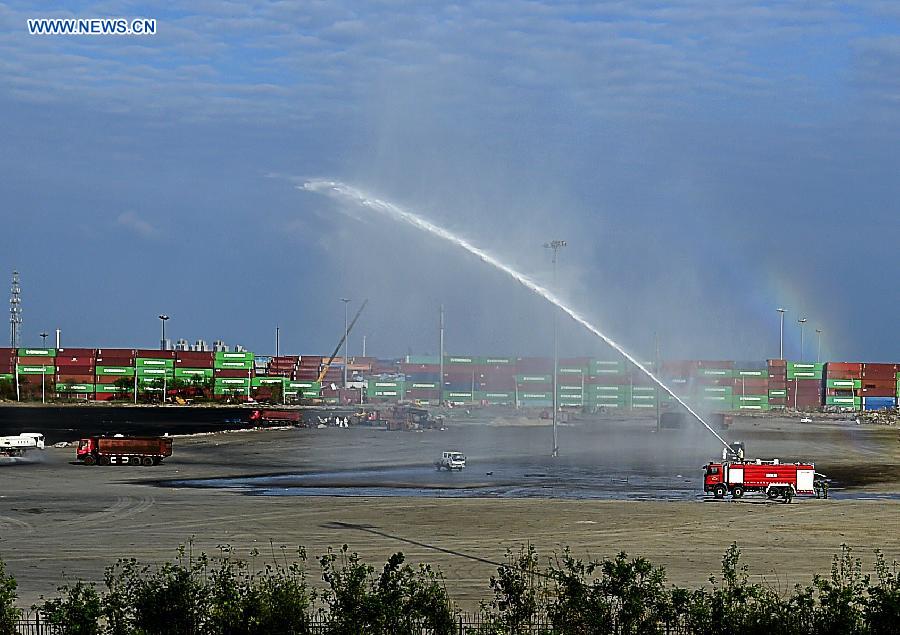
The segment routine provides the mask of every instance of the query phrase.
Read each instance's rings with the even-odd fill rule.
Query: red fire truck
[[[729,492],[734,499],[741,498],[746,492],[756,492],[763,493],[770,499],[774,500],[780,498],[786,503],[790,502],[795,495],[816,495],[816,475],[814,464],[809,463],[783,463],[776,459],[768,461],[757,459],[753,461],[744,460],[736,461],[709,462],[704,468],[704,492],[713,494],[715,498],[724,498]]]

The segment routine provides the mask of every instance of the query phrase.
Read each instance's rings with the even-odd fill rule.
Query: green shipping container
[[[593,376],[605,374],[622,374],[625,370],[625,365],[623,361],[611,361],[591,360],[588,366],[588,373]]]
[[[436,382],[414,382],[410,383],[408,382],[407,388],[412,390],[419,389],[437,389],[440,385]]]
[[[321,386],[319,382],[311,381],[306,381],[290,380],[288,383],[288,387],[292,389],[311,390],[319,391]]]
[[[845,407],[847,408],[860,409],[862,403],[861,398],[857,397],[826,396],[826,405],[831,406]]]
[[[15,377],[14,374],[0,374],[0,381],[14,381]]]
[[[95,384],[95,393],[122,393],[129,392],[132,388],[121,387],[114,384]]]
[[[230,352],[216,351],[214,356],[215,361],[243,361],[252,363],[254,360],[254,354],[248,351],[240,352]]]
[[[136,373],[139,378],[145,377],[160,378],[164,377],[169,378],[175,378],[174,369],[170,368],[137,368]]]
[[[440,365],[440,356],[424,355],[407,355],[405,358],[405,363],[409,364],[432,365]]]
[[[559,367],[558,372],[559,370],[559,375],[579,375],[584,373],[584,369],[579,367]]]
[[[248,387],[250,384],[250,380],[245,378],[216,378],[214,386],[237,386]]]
[[[119,376],[132,377],[135,373],[135,367],[117,366],[96,366],[96,376]]]
[[[254,368],[254,362],[251,360],[247,361],[233,360],[217,360],[214,361],[214,368],[218,369],[237,370],[250,370]]]
[[[697,375],[705,377],[728,378],[734,376],[734,371],[731,369],[705,368],[697,368]]]
[[[272,377],[258,376],[251,379],[251,387],[271,386],[278,385],[284,386],[286,382],[286,379],[282,377]]]
[[[487,365],[512,365],[516,363],[516,358],[502,357],[485,357],[483,362]]]
[[[530,374],[518,375],[515,376],[517,384],[538,383],[549,383],[553,381],[552,375]]]
[[[91,393],[95,392],[95,388],[94,384],[72,384],[65,383],[56,385],[56,393],[77,393],[81,394],[86,393]]]
[[[55,366],[51,364],[49,365],[17,365],[16,368],[19,375],[55,375]]]
[[[797,370],[793,371],[788,369],[787,374],[787,379],[791,381],[794,380],[811,380],[822,381],[822,371]]]
[[[19,348],[16,354],[20,357],[56,357],[57,353],[56,349],[48,348]]]
[[[139,358],[135,358],[135,367],[140,368],[174,368],[174,359]]]
[[[175,377],[186,381],[197,380],[206,380],[214,376],[213,370],[202,368],[198,369],[188,368],[175,368],[174,375]]]
[[[744,369],[734,370],[734,377],[737,378],[745,377],[750,378],[768,378],[768,371],[766,370],[749,369],[745,370]]]
[[[456,356],[444,357],[444,364],[471,364],[473,365],[477,363],[477,358],[473,357]]]
[[[847,389],[859,389],[862,385],[861,379],[842,379],[826,378],[826,388]]]

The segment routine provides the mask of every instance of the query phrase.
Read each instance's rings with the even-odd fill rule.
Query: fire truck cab
[[[753,461],[733,461],[711,462],[704,466],[704,492],[713,494],[718,500],[730,493],[734,499],[741,498],[746,492],[757,492],[765,494],[771,500],[781,499],[788,504],[795,495],[815,495],[815,468],[813,464],[801,463],[783,463],[776,459],[766,461],[757,459]]]

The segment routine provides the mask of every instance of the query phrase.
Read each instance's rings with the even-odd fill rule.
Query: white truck
[[[12,457],[21,456],[25,451],[33,449],[39,449],[43,450],[45,446],[44,435],[40,433],[22,433],[16,436],[4,436],[0,437],[0,456],[8,456]]]
[[[439,461],[434,462],[437,470],[446,469],[449,471],[456,470],[462,471],[466,466],[466,457],[461,452],[455,451],[444,451]]]

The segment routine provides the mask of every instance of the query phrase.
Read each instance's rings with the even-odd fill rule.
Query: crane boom
[[[327,361],[323,364],[316,382],[322,382],[331,364],[338,353],[346,338],[349,334],[367,304],[368,300],[367,298],[359,308],[353,319],[349,324],[346,332],[343,334],[334,351]],[[346,365],[347,361],[345,358],[344,362]]]

